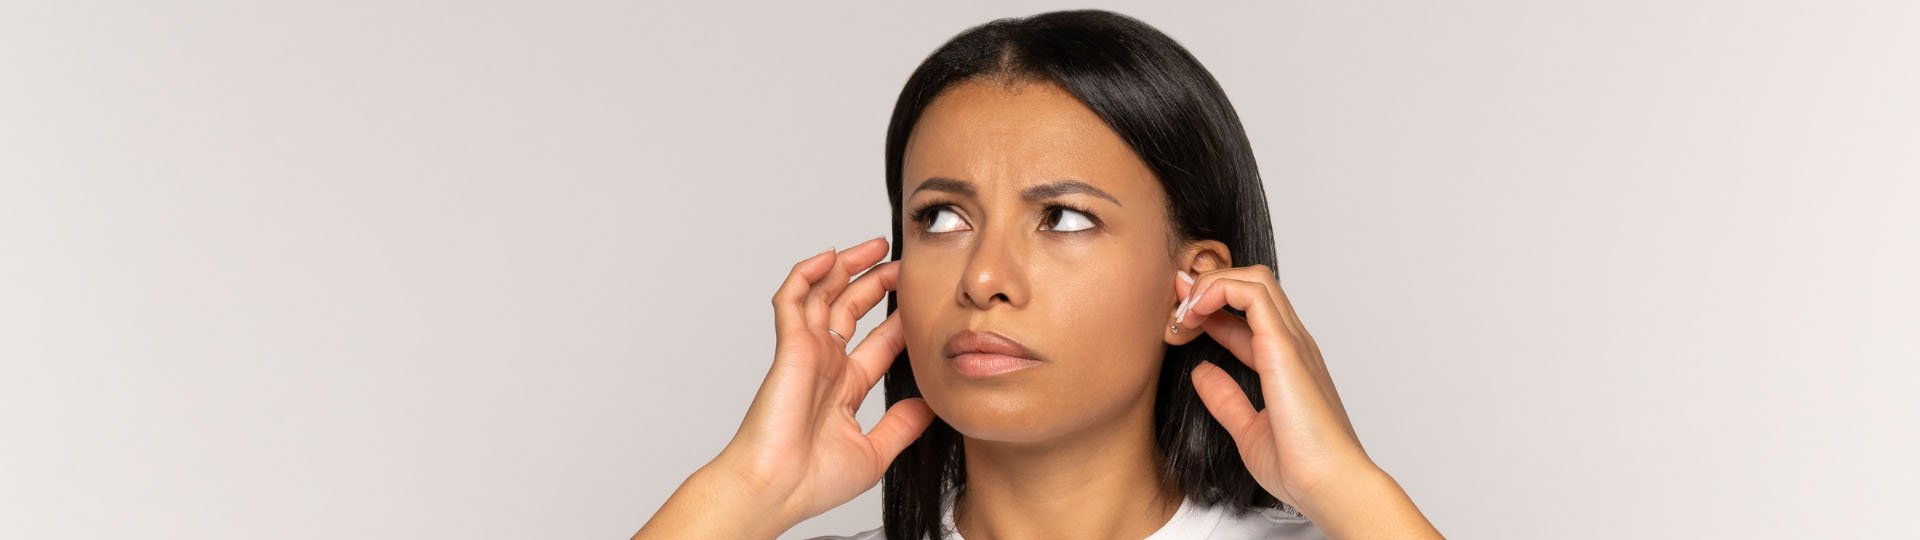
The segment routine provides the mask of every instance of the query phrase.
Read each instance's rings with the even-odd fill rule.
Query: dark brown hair
[[[1103,10],[1074,10],[995,20],[966,30],[939,47],[912,72],[897,100],[886,137],[886,186],[892,212],[893,261],[901,255],[903,155],[910,133],[925,108],[946,88],[968,80],[1041,81],[1059,85],[1104,120],[1154,172],[1166,192],[1176,242],[1212,239],[1228,245],[1235,266],[1258,264],[1276,267],[1274,244],[1264,190],[1249,141],[1233,107],[1215,79],[1188,51],[1168,36],[1135,18]],[[1164,457],[1161,479],[1202,504],[1230,504],[1240,509],[1282,506],[1248,472],[1227,432],[1213,419],[1196,394],[1188,374],[1202,360],[1212,361],[1238,381],[1257,409],[1264,406],[1256,373],[1204,334],[1187,344],[1166,349],[1153,411],[1157,443]],[[883,530],[890,539],[946,538],[940,527],[943,496],[964,492],[966,467],[959,433],[939,418],[894,460],[883,476]],[[886,405],[920,395],[906,352],[900,353],[884,378]],[[894,313],[898,298],[889,294],[886,312]]]

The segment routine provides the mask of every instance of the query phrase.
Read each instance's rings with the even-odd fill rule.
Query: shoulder
[[[1289,509],[1269,508],[1240,508],[1233,510],[1222,509],[1222,518],[1207,540],[1250,540],[1255,539],[1322,540],[1326,538],[1313,523],[1300,514]]]
[[[842,536],[831,535],[814,537],[806,540],[887,540],[881,527]]]

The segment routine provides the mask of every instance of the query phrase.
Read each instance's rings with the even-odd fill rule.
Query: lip
[[[955,334],[947,341],[943,353],[950,366],[963,376],[979,378],[1007,374],[1040,364],[1044,361],[1030,349],[1013,339],[991,331],[965,330]]]

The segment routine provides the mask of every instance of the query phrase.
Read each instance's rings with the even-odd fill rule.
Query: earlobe
[[[1180,346],[1189,343],[1199,335],[1200,329],[1180,330],[1176,324],[1170,321],[1168,326],[1163,329],[1163,340],[1167,345],[1174,346]]]
[[[1162,328],[1162,341],[1171,346],[1179,346],[1188,344],[1198,338],[1204,331],[1199,328],[1183,328],[1169,318],[1166,326]]]

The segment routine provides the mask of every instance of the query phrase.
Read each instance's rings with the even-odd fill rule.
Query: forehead
[[[916,186],[930,177],[958,178],[975,184],[990,198],[992,192],[1012,192],[1029,185],[1069,179],[1090,183],[1125,201],[1161,198],[1161,190],[1150,169],[1104,121],[1065,90],[1051,83],[1025,83],[1010,88],[996,81],[961,83],[947,89],[926,108],[911,134],[904,153],[903,191],[911,194]]]

